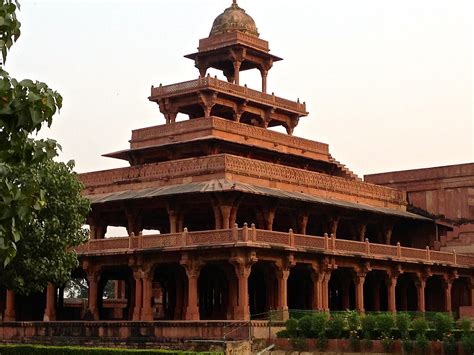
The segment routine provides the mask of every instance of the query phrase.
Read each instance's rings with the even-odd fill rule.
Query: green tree
[[[86,240],[86,231],[81,228],[89,209],[89,202],[80,196],[82,186],[73,172],[73,163],[60,163],[53,160],[60,147],[53,139],[38,139],[34,136],[45,126],[51,127],[54,114],[62,107],[62,97],[44,83],[27,79],[20,81],[10,77],[0,64],[0,283],[21,293],[41,290],[48,282],[63,283],[69,278],[70,270],[77,265],[77,256],[71,249]],[[10,0],[0,0],[0,47],[4,64],[10,48],[20,35],[20,22],[16,19],[17,2]]]

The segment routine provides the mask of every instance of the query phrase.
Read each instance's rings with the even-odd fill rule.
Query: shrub
[[[289,336],[290,337],[296,337],[298,334],[298,322],[296,319],[290,318],[285,323],[286,329]]]
[[[315,333],[315,337],[322,338],[320,337],[325,337],[325,333],[328,320],[328,316],[327,313],[321,312],[322,313],[317,313],[313,315],[313,319],[312,330],[314,335]]]
[[[347,314],[346,318],[348,326],[349,331],[350,333],[357,332],[360,327],[361,323],[360,316],[356,311],[348,311]]]
[[[471,330],[471,320],[467,318],[463,318],[458,321],[458,327],[461,331],[463,336],[469,334]]]
[[[422,335],[420,334],[416,336],[416,340],[415,341],[418,348],[421,352],[423,354],[425,353],[428,348],[428,341],[425,335]]]
[[[410,316],[406,313],[401,313],[397,315],[396,320],[396,325],[400,333],[402,339],[404,339],[408,338],[409,334],[409,328],[411,321],[411,320]]]
[[[325,334],[324,335],[324,331],[323,334],[322,332],[318,338],[318,340],[317,344],[318,350],[323,351],[327,348],[327,338]]]
[[[394,328],[395,322],[393,315],[389,313],[386,313],[376,316],[376,326],[379,332],[383,338],[387,338],[391,337],[392,329]]]
[[[465,354],[473,354],[474,352],[474,334],[470,333],[472,334],[464,334],[461,339],[461,341]]]
[[[425,337],[426,339],[426,335],[428,328],[428,324],[426,320],[422,317],[421,317],[414,319],[412,322],[412,326],[415,336],[415,338],[420,337]]]
[[[452,355],[456,354],[456,340],[452,333],[447,333],[443,338],[443,343],[444,353],[447,355]]]
[[[383,347],[385,352],[390,353],[392,353],[394,340],[393,339],[393,338],[388,337],[384,337],[382,340]]]
[[[278,331],[276,334],[277,338],[290,338],[291,336],[289,332],[287,331],[289,330],[283,329],[285,330]]]
[[[377,322],[377,316],[370,314],[369,314],[362,318],[361,325],[363,335],[365,340],[372,340],[376,338]]]
[[[454,322],[452,316],[451,316],[447,314],[440,313],[436,313],[433,319],[433,324],[435,331],[435,335],[438,340],[443,340],[443,336],[448,333],[451,333],[454,327]]]
[[[313,320],[313,316],[309,315],[305,315],[307,316],[302,317],[298,322],[297,328],[299,332],[300,335],[305,338],[314,338],[318,335],[313,333],[313,325],[314,321]]]
[[[355,352],[359,352],[360,350],[360,340],[357,335],[356,333],[351,332],[351,334],[349,338],[351,350]]]
[[[338,314],[337,315],[333,315],[331,319],[329,319],[327,326],[328,334],[329,338],[336,339],[341,339],[343,335],[344,329],[346,325],[346,321],[342,315]]]
[[[402,341],[403,350],[408,354],[414,353],[413,352],[414,348],[414,344],[413,341],[406,338]]]

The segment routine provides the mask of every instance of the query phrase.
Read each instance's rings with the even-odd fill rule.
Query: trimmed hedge
[[[180,355],[223,355],[223,352],[203,352],[183,351],[144,349],[121,349],[97,348],[67,347],[41,346],[42,345],[0,345],[0,355],[64,355],[79,355],[83,354],[92,355],[109,355],[132,354],[157,354]]]

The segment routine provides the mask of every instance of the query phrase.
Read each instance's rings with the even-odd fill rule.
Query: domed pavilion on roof
[[[0,292],[0,304],[4,321],[61,320],[82,321],[73,334],[94,338],[93,327],[100,325],[102,333],[115,338],[143,337],[146,341],[156,341],[161,337],[190,338],[226,336],[226,325],[259,317],[264,325],[270,310],[276,310],[283,321],[291,309],[329,311],[352,309],[359,311],[456,311],[472,305],[472,284],[474,257],[436,250],[439,230],[431,217],[407,210],[406,194],[402,191],[364,182],[330,155],[328,144],[296,137],[293,133],[300,119],[308,115],[304,102],[289,100],[267,92],[267,76],[274,63],[282,59],[270,53],[268,42],[260,38],[254,20],[235,2],[214,20],[209,37],[200,40],[197,52],[187,55],[199,70],[199,77],[185,82],[152,87],[149,100],[157,104],[166,124],[133,130],[129,148],[105,156],[128,161],[130,167],[80,174],[85,187],[83,193],[91,202],[92,209],[87,221],[90,228],[90,240],[77,249],[81,266],[72,275],[87,284],[88,296],[83,302],[67,299],[63,286],[50,284],[43,294],[17,298],[11,290]],[[62,325],[49,324],[46,332],[38,322],[38,330],[0,332],[0,337],[13,339],[20,334],[53,334],[67,336],[72,331]],[[257,90],[240,84],[240,71],[254,69],[260,71],[262,86]],[[123,227],[123,237],[108,237],[108,227]],[[0,323],[0,327],[22,329],[30,323]],[[211,67],[221,71],[224,78],[211,77],[207,72]],[[104,297],[104,290],[113,281],[115,295]],[[285,126],[287,134],[268,130],[274,126]],[[226,338],[245,337],[241,330]],[[122,322],[87,323],[91,320]],[[212,323],[205,320],[219,320],[225,323]],[[177,121],[178,113],[187,119]],[[246,327],[260,325],[243,322]],[[172,323],[181,319],[193,322]]]

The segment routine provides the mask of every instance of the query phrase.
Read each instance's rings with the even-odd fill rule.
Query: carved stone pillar
[[[358,240],[363,242],[365,241],[365,237],[367,226],[367,225],[362,223],[357,226],[357,230]]]
[[[419,278],[416,283],[417,292],[418,304],[418,311],[421,312],[425,312],[425,294],[426,278],[424,277],[419,277]]]
[[[257,260],[255,253],[246,254],[240,253],[232,256],[229,261],[234,267],[236,273],[238,284],[238,305],[235,311],[235,318],[241,320],[250,320],[249,296],[248,287],[248,279],[250,275],[252,266]]]
[[[385,244],[389,245],[391,244],[391,240],[393,229],[393,225],[388,225],[384,227],[384,240]]]
[[[328,311],[330,310],[329,303],[329,283],[331,276],[331,270],[327,270],[322,273],[322,291],[321,289],[322,297],[322,303],[323,311],[329,312]]]
[[[152,302],[153,292],[153,288],[152,284],[153,280],[153,275],[151,270],[147,270],[142,273],[143,279],[143,300],[141,314],[141,321],[153,321],[154,316],[153,315]]]
[[[16,320],[15,307],[15,300],[14,302],[15,296],[13,290],[8,289],[6,292],[6,305],[3,320],[7,322],[14,321]]]
[[[45,321],[54,321],[56,318],[56,306],[55,308],[56,300],[56,290],[55,286],[51,283],[48,283],[47,289],[46,292],[46,306],[43,319]]]
[[[187,297],[187,305],[185,317],[186,320],[200,320],[199,307],[198,280],[203,262],[199,260],[195,259],[190,259],[188,255],[184,254],[181,259],[180,263],[185,269],[188,280]]]
[[[222,216],[222,229],[230,229],[230,219],[232,208],[232,206],[225,205],[221,205],[220,207],[220,211]]]
[[[445,299],[445,311],[451,313],[452,311],[452,284],[453,280],[449,277],[446,276],[443,281],[445,294],[444,301]]]
[[[386,283],[388,292],[388,311],[391,312],[395,312],[397,311],[396,306],[396,294],[397,276],[391,276],[387,279]]]
[[[168,207],[167,209],[168,213],[170,229],[170,233],[178,233],[178,212],[174,209]]]
[[[360,312],[364,312],[365,311],[364,306],[364,290],[365,276],[366,274],[361,272],[356,275],[354,279],[355,287],[355,298],[356,310]]]
[[[135,321],[139,321],[141,317],[143,300],[143,285],[142,270],[138,268],[133,272],[135,283],[135,304],[134,306],[132,320]]]
[[[94,270],[91,270],[87,272],[88,287],[89,285],[88,294],[88,313],[90,317],[94,320],[98,320],[99,318],[97,303],[98,299],[98,286],[100,275],[98,271]]]
[[[324,275],[320,273],[319,272],[318,268],[312,267],[311,279],[313,283],[313,290],[312,309],[314,310],[318,310],[322,311],[323,309],[323,296],[322,291],[323,285],[322,287]]]
[[[234,70],[234,81],[236,85],[239,85],[240,70],[241,64],[243,62],[237,60],[233,62]]]
[[[269,208],[265,210],[264,209],[265,228],[266,229],[270,231],[273,230],[273,223],[275,215],[275,208]]]
[[[262,69],[261,71],[260,69],[262,80],[262,91],[263,93],[267,93],[267,82],[268,70]]]
[[[308,215],[306,214],[299,214],[298,217],[298,233],[301,234],[306,235],[306,232],[308,220]]]
[[[329,232],[330,235],[334,235],[336,238],[337,234],[337,230],[339,221],[339,217],[331,217],[328,222]]]
[[[278,310],[282,312],[283,320],[287,320],[289,317],[288,307],[287,300],[288,300],[287,283],[290,272],[290,268],[296,265],[293,254],[290,254],[286,259],[276,263],[276,271],[278,286]]]

